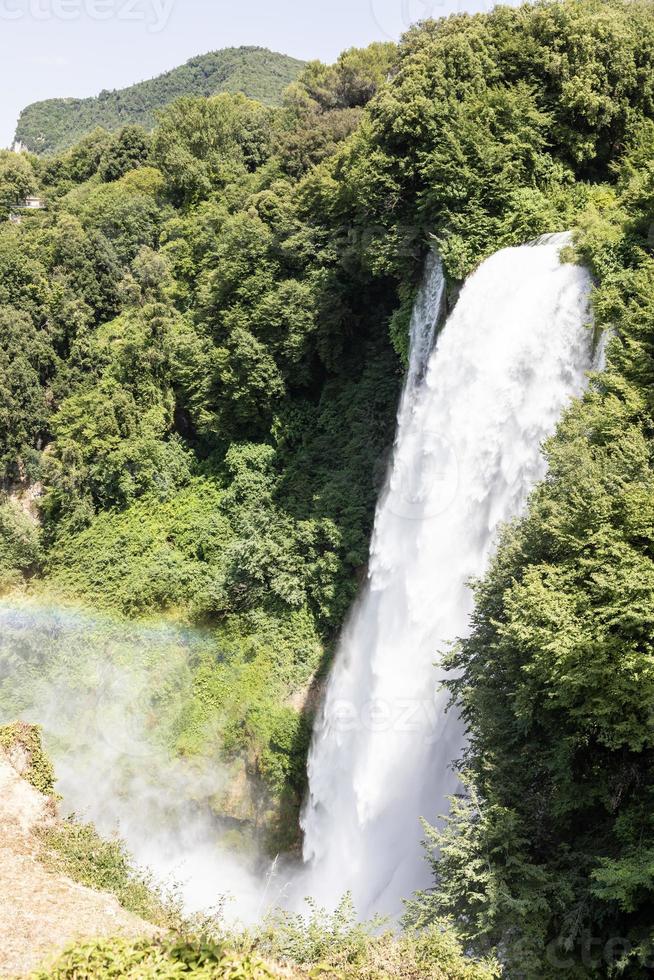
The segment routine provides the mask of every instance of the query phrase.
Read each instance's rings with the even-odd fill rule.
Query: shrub
[[[0,727],[0,748],[7,756],[14,767],[24,779],[40,792],[50,796],[54,794],[55,775],[52,764],[43,750],[40,735],[40,728],[20,721],[10,725]]]

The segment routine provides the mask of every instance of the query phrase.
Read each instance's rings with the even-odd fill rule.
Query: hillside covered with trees
[[[149,130],[155,126],[156,112],[183,96],[212,96],[223,92],[240,93],[268,105],[280,105],[284,88],[296,80],[303,67],[302,61],[258,47],[224,48],[192,58],[187,63],[155,78],[118,90],[104,90],[95,98],[57,98],[31,104],[22,111],[17,124],[15,139],[29,151],[41,155],[56,153],[68,148],[98,126],[112,132],[132,123]]]
[[[332,67],[310,63],[276,108],[237,94],[184,97],[161,111],[154,132],[129,124],[113,134],[99,128],[54,157],[0,154],[0,209],[28,190],[43,194],[48,209],[0,226],[0,462],[5,493],[0,510],[0,574],[3,586],[132,618],[164,617],[204,630],[181,723],[171,735],[170,753],[227,760],[240,774],[241,796],[229,810],[242,835],[263,835],[271,853],[295,848],[315,695],[366,565],[374,505],[386,467],[406,355],[408,316],[427,252],[435,244],[444,262],[451,294],[482,259],[500,248],[571,227],[575,243],[568,256],[592,270],[595,326],[607,336],[606,369],[566,415],[546,450],[551,470],[523,519],[507,530],[488,576],[478,584],[473,632],[449,656],[470,742],[460,768],[469,792],[455,801],[445,832],[427,831],[435,887],[407,905],[407,926],[434,930],[446,918],[466,950],[483,956],[496,951],[508,977],[643,977],[651,967],[654,890],[654,397],[654,9],[649,0],[560,0],[426,22],[410,29],[401,42],[346,52]],[[25,512],[35,496],[38,521]]]

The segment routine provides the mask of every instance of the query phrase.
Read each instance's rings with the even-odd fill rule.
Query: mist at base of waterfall
[[[93,823],[104,837],[119,835],[138,866],[151,873],[164,890],[174,890],[187,913],[221,910],[226,922],[252,923],[263,914],[261,882],[269,862],[254,845],[247,850],[234,851],[229,826],[216,816],[217,802],[228,791],[230,775],[217,754],[186,758],[175,754],[174,747],[192,697],[193,661],[211,641],[198,632],[161,623],[147,625],[95,615],[77,608],[16,598],[0,601],[0,725],[19,719],[42,726],[45,748],[54,762],[63,811]]]

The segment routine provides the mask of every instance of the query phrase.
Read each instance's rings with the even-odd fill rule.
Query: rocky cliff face
[[[152,926],[124,910],[112,895],[96,892],[46,868],[39,860],[42,843],[37,832],[58,820],[55,797],[39,791],[28,781],[33,763],[27,738],[18,737],[10,744],[0,748],[0,938],[0,976],[24,976],[44,961],[59,954],[73,942],[96,937],[150,935],[155,931]],[[31,733],[26,725],[16,735]]]

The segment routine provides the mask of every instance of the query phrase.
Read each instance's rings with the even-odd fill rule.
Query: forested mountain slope
[[[565,0],[427,22],[410,30],[401,43],[348,53],[332,68],[311,64],[277,110],[237,95],[184,99],[165,110],[152,136],[131,126],[112,136],[98,131],[51,161],[5,155],[0,160],[0,206],[30,187],[46,195],[48,210],[0,228],[0,435],[6,497],[0,509],[2,583],[132,616],[163,615],[205,629],[206,644],[192,665],[193,686],[169,748],[187,757],[220,756],[242,774],[228,813],[245,839],[256,827],[273,851],[294,845],[315,692],[366,562],[372,514],[392,435],[411,303],[428,248],[437,244],[453,288],[489,253],[547,232],[575,229],[576,253],[593,271],[595,328],[608,336],[607,367],[582,403],[572,407],[548,448],[551,472],[524,521],[510,528],[487,580],[480,584],[473,634],[452,653],[471,747],[462,763],[470,797],[458,802],[435,865],[434,889],[411,905],[408,919],[420,925],[451,915],[467,949],[498,949],[510,977],[642,975],[652,940],[654,744],[653,352],[654,348],[654,11],[647,0]],[[40,492],[38,525],[26,513],[25,494]]]
[[[223,92],[242,93],[267,105],[280,105],[284,89],[296,79],[303,67],[302,61],[258,47],[224,48],[192,58],[185,64],[157,77],[119,90],[103,91],[98,97],[53,99],[31,104],[23,110],[18,121],[15,138],[31,152],[44,155],[60,151],[70,146],[98,126],[114,132],[127,124],[137,124],[149,130],[155,125],[156,112],[183,96],[211,96]]]

